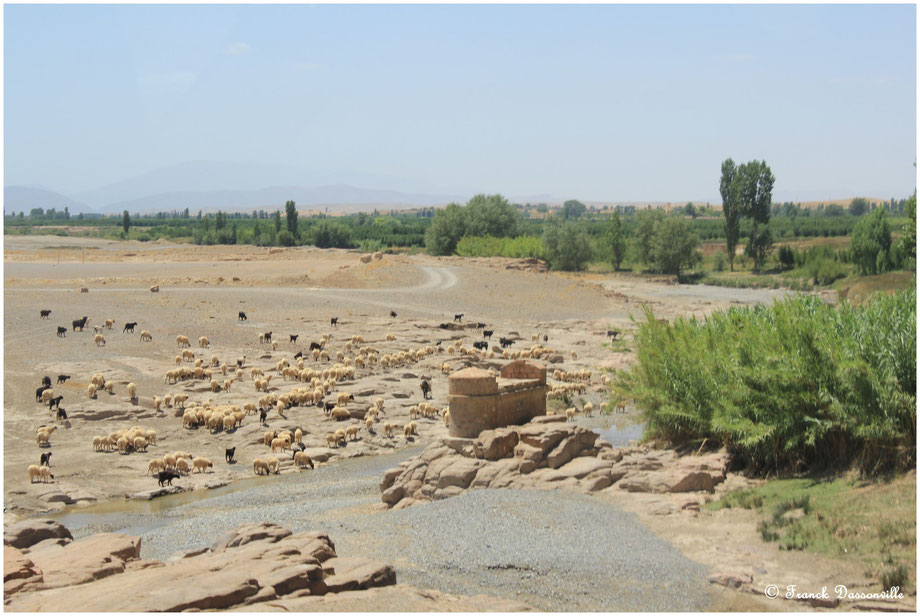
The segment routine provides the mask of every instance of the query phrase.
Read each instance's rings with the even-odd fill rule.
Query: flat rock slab
[[[68,529],[56,521],[45,519],[29,519],[7,526],[4,530],[4,544],[20,549],[27,548],[47,539],[62,538],[73,540],[72,535]]]
[[[177,485],[173,485],[134,493],[126,495],[127,498],[131,500],[151,500],[158,497],[181,493],[187,490]]]
[[[84,583],[124,572],[125,562],[139,557],[141,542],[140,538],[117,533],[102,533],[83,538],[63,546],[51,545],[30,552],[29,557],[43,573],[46,587],[52,588]]]

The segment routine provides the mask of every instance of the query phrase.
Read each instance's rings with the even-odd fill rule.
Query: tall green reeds
[[[877,295],[866,306],[831,306],[812,296],[798,296],[762,306],[716,312],[704,321],[679,318],[672,326],[656,320],[648,309],[637,335],[637,364],[619,377],[616,385],[619,395],[633,396],[646,415],[646,436],[680,446],[723,445],[752,472],[769,473],[855,465],[866,473],[912,467],[915,463],[916,392],[916,294],[912,289],[893,296]]]

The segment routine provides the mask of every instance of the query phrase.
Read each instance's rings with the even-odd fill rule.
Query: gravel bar
[[[545,611],[706,611],[717,604],[706,580],[707,569],[683,557],[676,548],[652,534],[631,515],[590,496],[559,490],[475,490],[453,498],[397,511],[381,511],[378,485],[384,471],[421,450],[415,447],[392,455],[355,458],[305,472],[251,482],[243,489],[215,491],[203,498],[154,513],[132,513],[132,503],[125,503],[125,511],[94,514],[80,511],[54,517],[69,526],[76,537],[100,531],[122,531],[142,535],[142,557],[166,559],[176,552],[208,545],[241,523],[271,521],[294,531],[315,530],[329,533],[340,556],[362,556],[394,564],[399,582],[459,594],[482,594],[519,600]]]

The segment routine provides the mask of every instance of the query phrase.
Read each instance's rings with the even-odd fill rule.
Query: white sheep
[[[263,470],[265,475],[269,474],[270,472],[267,461],[258,457],[253,460],[253,472],[258,475],[262,473]]]
[[[140,341],[143,342],[148,342],[152,341],[152,335],[150,332],[146,330],[142,330],[140,334]]]
[[[44,404],[48,404],[53,397],[54,397],[54,393],[53,389],[48,388],[42,392],[41,401]]]
[[[97,333],[94,337],[94,343],[98,346],[105,346],[106,343],[105,338],[102,333]]]
[[[188,337],[183,335],[178,335],[176,338],[178,348],[179,347],[191,347],[190,342]]]
[[[269,457],[267,461],[267,465],[270,472],[277,474],[279,473],[280,466],[280,462],[277,458],[273,457]]]
[[[206,336],[202,336],[198,338],[199,347],[202,348],[208,348],[210,344],[208,339]]]
[[[207,459],[202,457],[197,457],[193,459],[192,464],[195,470],[199,472],[206,472],[206,469],[213,467],[213,463]]]
[[[163,460],[158,458],[149,461],[147,470],[147,474],[150,475],[151,473],[155,474],[161,471],[165,470],[165,464]]]
[[[191,470],[188,460],[184,458],[176,458],[175,466],[177,471],[181,474],[189,474]]]
[[[110,330],[113,329],[113,328],[115,321],[114,319],[106,319],[105,322],[105,327]]]
[[[127,386],[127,391],[129,399],[133,401],[137,399],[136,390],[136,383],[130,382]]]

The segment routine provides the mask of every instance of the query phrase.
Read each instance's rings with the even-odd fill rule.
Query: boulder
[[[40,550],[30,551],[30,558],[43,572],[46,587],[52,588],[79,584],[103,578],[124,572],[126,561],[139,558],[141,543],[141,538],[117,533],[101,533],[82,538],[64,546],[50,545]]]
[[[361,558],[349,558],[335,557],[325,564],[335,572],[324,580],[329,593],[365,589],[396,584],[396,573],[394,568],[390,565]]]
[[[463,489],[467,488],[474,478],[477,472],[483,463],[475,459],[465,458],[459,458],[442,470],[438,477],[437,486],[440,490],[449,486],[456,486]]]
[[[58,522],[47,519],[29,519],[7,526],[4,531],[4,544],[20,549],[27,548],[47,539],[62,538],[69,540],[73,539],[70,531]]]
[[[169,485],[149,490],[147,490],[126,495],[127,498],[133,500],[151,500],[158,497],[180,493],[185,491],[185,489],[177,485]]]
[[[567,463],[583,451],[592,447],[598,436],[595,432],[581,428],[577,428],[574,434],[565,438],[551,451],[546,456],[547,465],[551,468],[558,468]]]
[[[390,506],[396,505],[405,495],[404,489],[402,485],[395,485],[383,490],[382,497],[383,502]]]
[[[521,442],[531,446],[539,448],[544,456],[553,448],[566,437],[573,435],[577,427],[576,425],[555,422],[551,423],[539,424],[528,423],[517,430]]]
[[[17,592],[42,583],[43,579],[42,572],[34,563],[17,548],[6,545],[4,549],[4,596],[8,597]]]
[[[477,458],[483,458],[487,460],[495,460],[510,457],[519,441],[519,435],[515,430],[502,429],[488,430],[481,432],[477,440],[473,444],[474,451]]]
[[[555,471],[564,477],[572,477],[580,479],[590,474],[610,468],[610,462],[593,457],[581,457],[572,460]]]
[[[215,552],[218,552],[244,545],[251,542],[260,541],[265,541],[269,543],[273,543],[291,535],[291,531],[276,524],[264,522],[266,523],[249,524],[245,524],[238,527],[214,543],[211,549]]]

